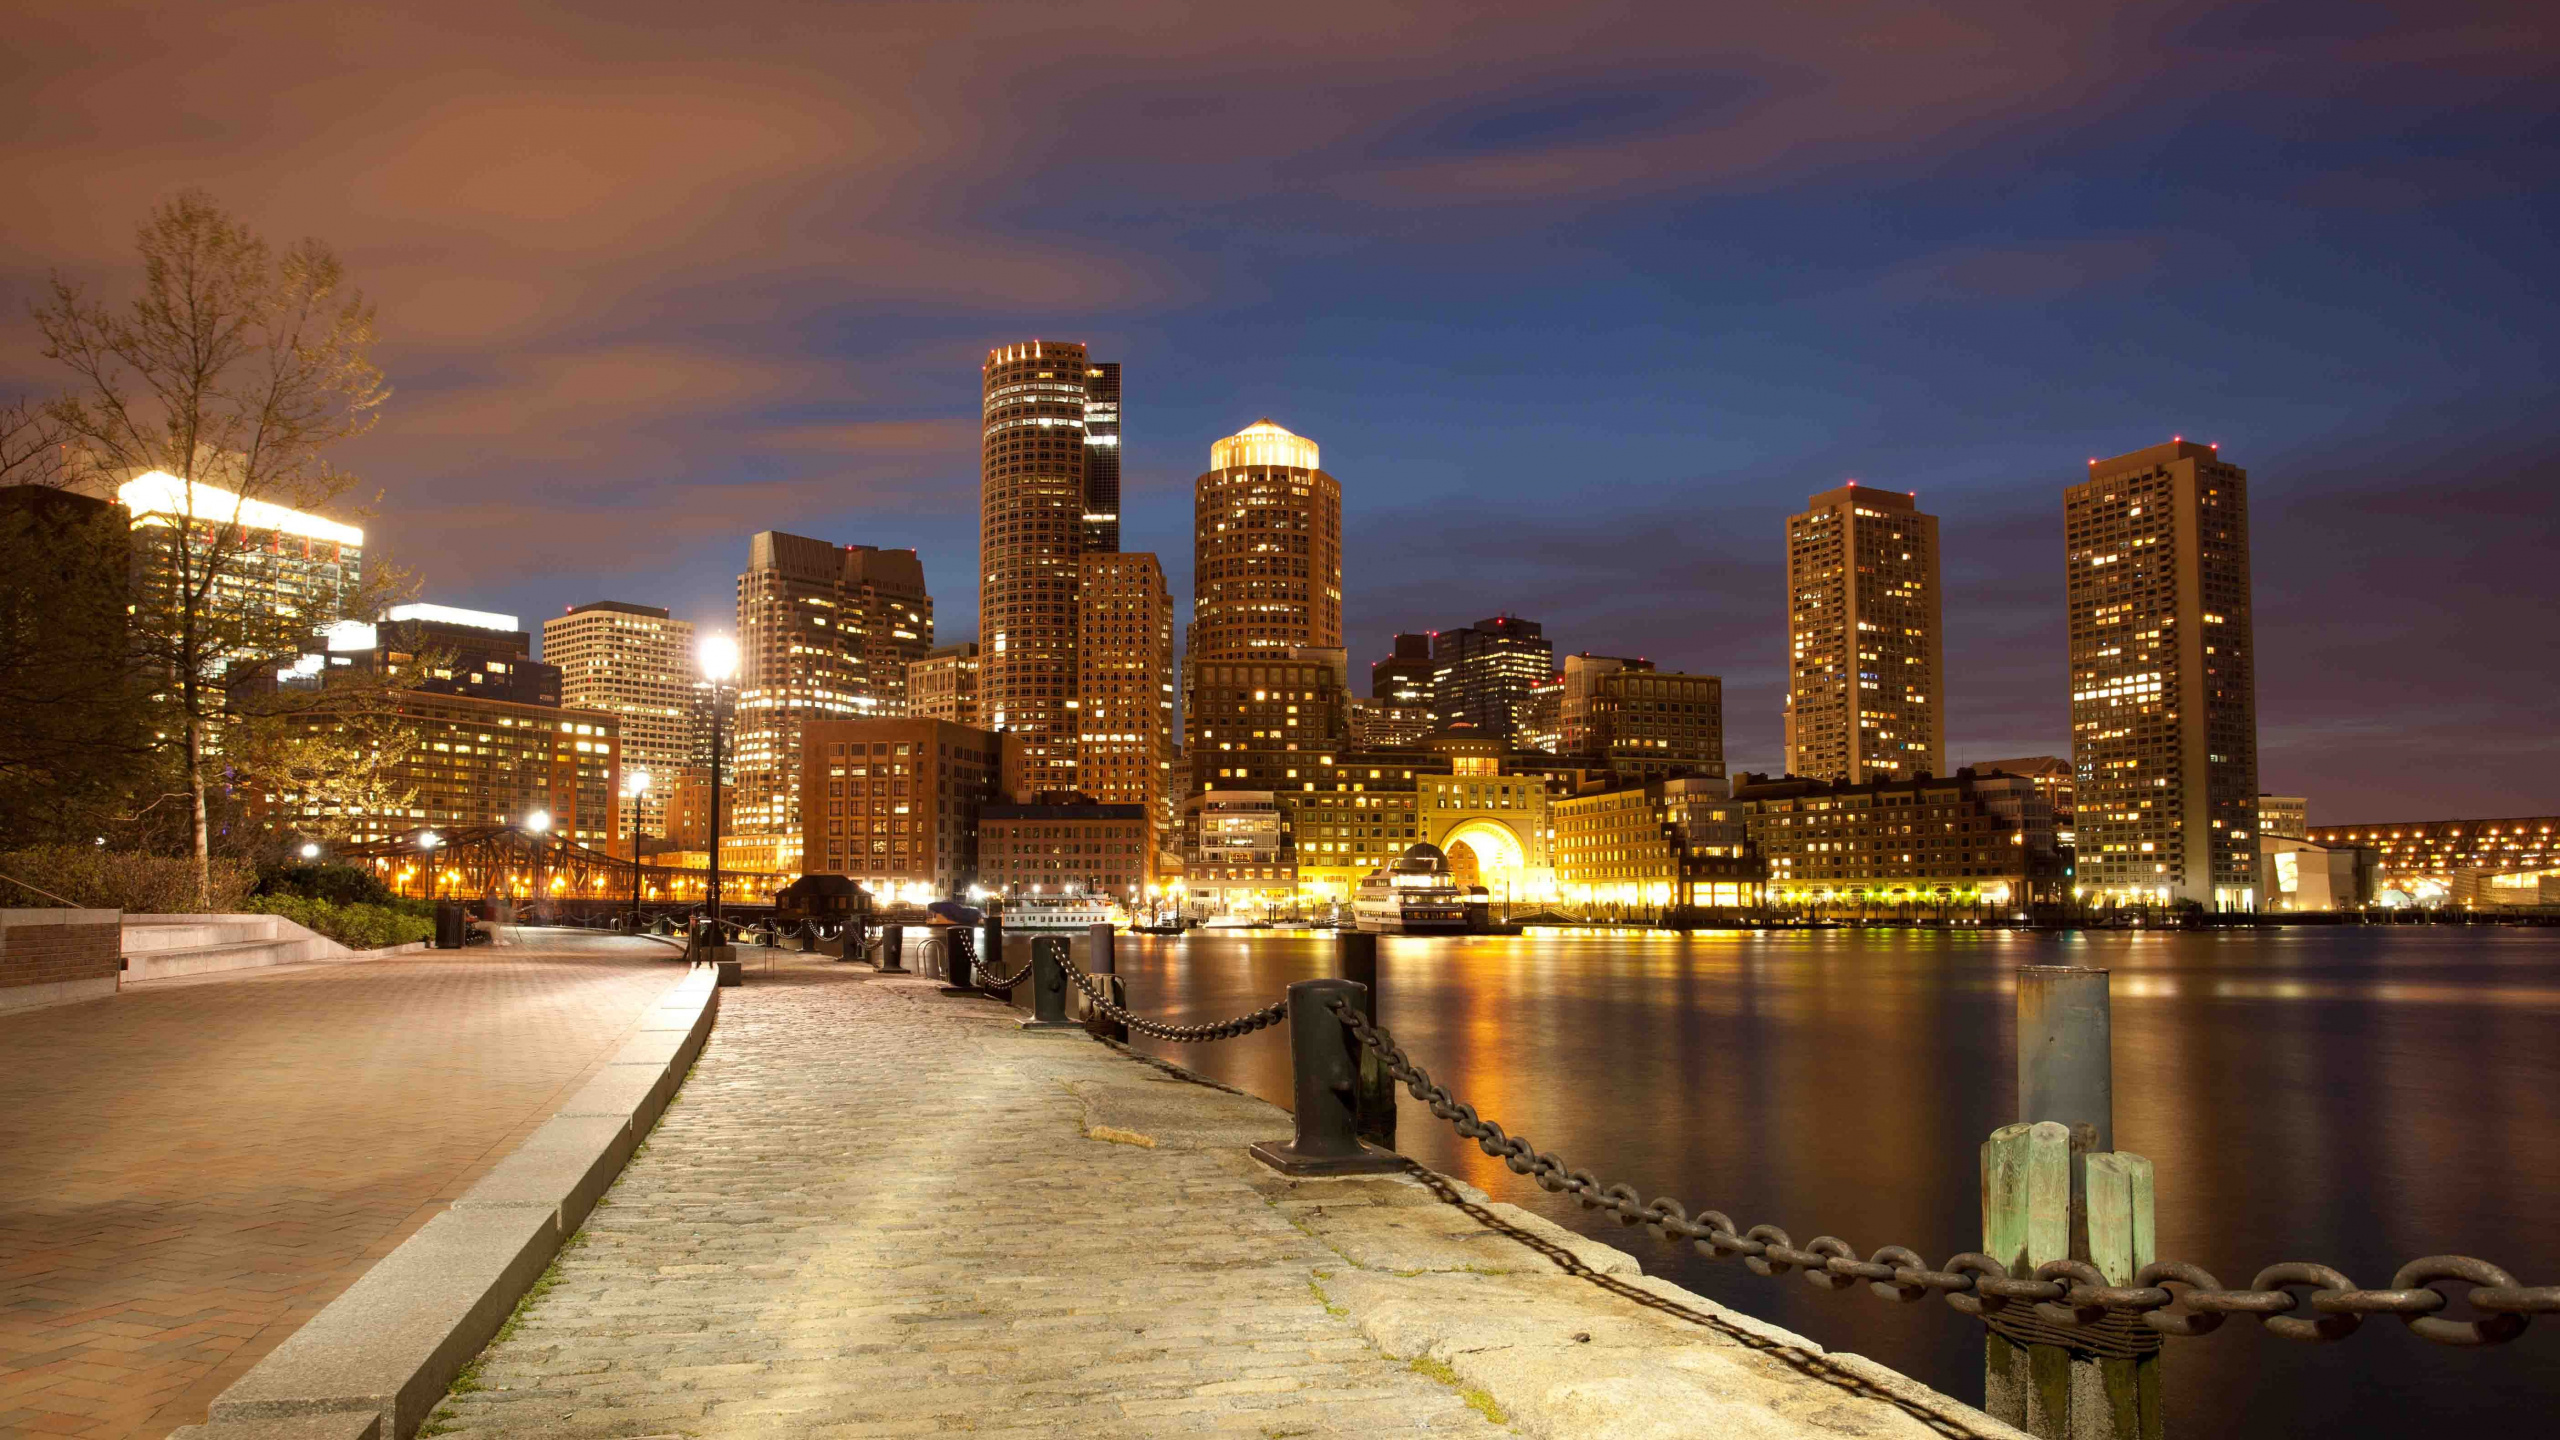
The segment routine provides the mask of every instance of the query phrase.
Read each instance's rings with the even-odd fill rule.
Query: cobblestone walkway
[[[1323,1296],[1316,1277],[1343,1261],[1265,1196],[1238,1144],[1149,1147],[1087,1138],[1085,1092],[1153,1072],[1074,1033],[1022,1034],[1008,1008],[845,966],[797,959],[724,995],[720,1022],[677,1102],[531,1306],[427,1429],[474,1440],[623,1440],[627,1437],[1050,1436],[1500,1434],[1459,1387],[1382,1353]]]
[[[684,970],[651,942],[523,930],[524,946],[352,963],[287,967],[151,982],[106,999],[0,1017],[8,1102],[0,1107],[0,1436],[151,1440],[202,1418],[212,1398],[506,1153],[613,1051]]]

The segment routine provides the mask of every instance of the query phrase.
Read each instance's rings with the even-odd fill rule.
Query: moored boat
[[[1399,859],[1373,872],[1359,883],[1353,907],[1353,922],[1361,932],[1393,934],[1430,933],[1464,933],[1470,928],[1465,895],[1456,884],[1445,855],[1435,846],[1425,843],[1412,846]]]

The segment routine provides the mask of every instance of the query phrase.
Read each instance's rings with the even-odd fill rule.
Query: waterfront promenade
[[[47,1436],[150,1440],[202,1418],[212,1398],[504,1156],[617,1050],[651,1006],[685,974],[660,944],[551,930],[509,930],[507,946],[156,980],[109,998],[0,1017],[9,1096],[0,1121],[0,1440]]]
[[[1248,1160],[1243,1146],[1289,1133],[1284,1112],[1068,1032],[1023,1032],[1011,1008],[856,966],[791,955],[724,996],[719,1022],[676,1103],[504,1336],[466,1374],[424,1433],[481,1440],[632,1440],[636,1437],[1042,1436],[1501,1434],[1568,1436],[2012,1436],[2016,1433],[1856,1357],[1836,1356],[1642,1274],[1630,1257],[1434,1176],[1291,1182]]]

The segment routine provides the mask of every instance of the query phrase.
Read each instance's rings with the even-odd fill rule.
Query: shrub
[[[353,949],[365,950],[429,939],[432,934],[432,919],[399,908],[372,904],[334,904],[329,901],[288,894],[268,894],[249,897],[244,906],[248,912],[281,916]]]
[[[302,865],[271,871],[261,878],[257,892],[262,895],[287,895],[324,900],[337,905],[383,905],[392,898],[386,885],[373,872],[350,865]]]
[[[199,896],[192,862],[187,859],[117,851],[95,846],[55,845],[0,852],[0,876],[20,883],[0,886],[11,905],[48,906],[68,901],[81,907],[119,909],[132,914],[226,913],[239,910],[255,881],[254,872],[243,862],[217,858],[210,863],[207,895]]]

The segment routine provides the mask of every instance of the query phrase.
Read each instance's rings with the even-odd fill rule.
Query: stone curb
[[[706,1041],[719,1007],[711,971],[696,969],[643,1018],[639,1031],[585,1087],[463,1196],[386,1256],[215,1400],[207,1423],[177,1430],[170,1440],[408,1440],[445,1395],[456,1375],[485,1347],[616,1178],[673,1096]]]

